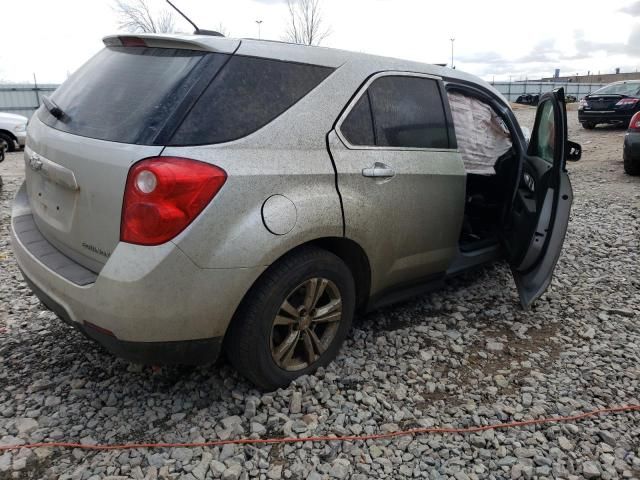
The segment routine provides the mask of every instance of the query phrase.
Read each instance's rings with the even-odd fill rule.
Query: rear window
[[[185,98],[200,75],[194,74],[202,69],[205,64],[217,63],[218,69],[228,57],[224,55],[212,55],[205,52],[180,49],[169,49],[138,47],[109,47],[102,50],[56,90],[51,98],[68,115],[68,120],[61,122],[51,115],[44,107],[40,109],[39,118],[45,123],[57,129],[70,133],[93,138],[118,142],[140,144],[152,144],[170,116]]]
[[[115,142],[151,145],[195,145],[219,143],[241,138],[264,126],[288,109],[326,78],[332,72],[332,68],[274,60],[190,50],[141,47],[107,47],[96,55],[54,92],[52,100],[68,115],[64,122],[57,119],[43,107],[38,111],[39,119],[53,128],[77,135]]]
[[[170,142],[171,145],[187,145],[220,143],[242,138],[264,126],[291,107],[327,77],[333,70],[332,68],[244,56],[233,56],[212,82],[178,129]]]
[[[604,87],[592,93],[593,94],[612,94],[616,95],[637,96],[640,92],[640,84],[636,83],[620,83],[618,84],[611,84]]]

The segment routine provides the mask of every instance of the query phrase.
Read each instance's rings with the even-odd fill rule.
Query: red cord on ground
[[[221,446],[227,444],[245,445],[266,444],[339,441],[360,441],[392,438],[409,435],[413,436],[424,434],[465,434],[490,430],[513,428],[531,425],[578,421],[590,417],[611,413],[620,413],[634,411],[640,411],[640,405],[626,405],[617,407],[599,409],[570,416],[564,416],[513,422],[475,427],[455,428],[430,427],[418,428],[380,434],[341,436],[325,436],[290,438],[243,439],[202,442],[178,443],[135,443],[115,445],[89,445],[66,442],[47,442],[19,445],[8,445],[0,446],[0,451],[13,450],[24,448],[32,449],[43,447],[75,448],[87,450],[123,450],[143,448],[188,448]]]

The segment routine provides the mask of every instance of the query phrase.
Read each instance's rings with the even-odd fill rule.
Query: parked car
[[[520,104],[531,105],[537,105],[540,99],[540,95],[538,94],[525,94],[518,96],[516,100],[516,103]]]
[[[640,175],[640,112],[637,112],[631,119],[627,132],[624,139],[623,155],[624,167],[626,173],[635,176]]]
[[[222,350],[240,372],[262,388],[273,389],[328,363],[337,355],[354,315],[435,288],[446,278],[502,258],[510,263],[523,306],[528,308],[547,288],[562,247],[573,195],[564,162],[568,157],[579,158],[579,146],[568,142],[563,90],[542,96],[531,140],[528,145],[507,100],[486,82],[457,70],[337,50],[265,41],[177,35],[106,36],[106,47],[55,91],[31,119],[25,153],[26,178],[15,199],[12,215],[12,242],[17,262],[36,295],[61,318],[114,353],[135,362],[196,364],[214,361]],[[496,150],[479,149],[467,132],[494,121]],[[487,150],[493,176],[469,173],[461,151],[474,155]],[[468,113],[471,121],[454,124],[450,95],[488,114],[481,118],[468,111],[453,112],[458,120]]]
[[[5,152],[6,152],[8,148],[8,144],[5,139],[0,139],[0,163],[4,161],[5,159]]]
[[[0,163],[2,163],[5,159],[5,155],[7,148],[8,150],[8,145],[6,141],[2,139],[0,139]],[[0,189],[2,188],[3,184],[3,180],[1,176],[0,177]]]
[[[8,146],[8,151],[12,152],[16,150],[16,148],[22,148],[25,146],[26,134],[26,130],[28,119],[24,116],[8,113],[0,112],[0,141],[4,141]]]
[[[578,115],[579,121],[585,129],[593,129],[599,124],[609,124],[628,125],[633,115],[640,110],[640,80],[632,80],[628,81],[616,82],[605,86],[586,96],[581,100],[578,110]]]

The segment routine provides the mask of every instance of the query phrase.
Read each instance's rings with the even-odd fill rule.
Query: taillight
[[[123,204],[121,224],[121,241],[141,245],[158,245],[169,241],[181,232],[196,218],[215,196],[226,181],[227,176],[225,171],[216,166],[190,159],[178,157],[153,157],[139,161],[133,165],[129,172],[126,184]]]
[[[145,40],[141,38],[137,37],[129,36],[119,36],[118,38],[120,41],[122,46],[125,47],[145,47],[147,46]]]
[[[638,113],[635,113],[630,122],[629,126],[629,130],[632,131],[640,131],[640,112],[636,112]]]
[[[617,107],[631,107],[635,105],[640,100],[637,98],[624,98],[619,101],[616,104]]]

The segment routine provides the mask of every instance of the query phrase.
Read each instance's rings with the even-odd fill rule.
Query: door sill
[[[498,241],[470,250],[464,250],[458,249],[458,254],[446,272],[446,276],[448,277],[460,274],[488,263],[496,262],[504,258],[504,253],[502,248]]]

